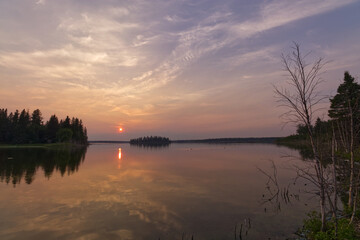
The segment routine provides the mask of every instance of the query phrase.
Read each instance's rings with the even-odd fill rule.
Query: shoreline
[[[36,143],[32,144],[0,144],[0,149],[7,149],[26,148],[53,148],[72,147],[85,147],[89,145],[89,144],[84,145],[82,144],[64,143],[42,143],[44,144],[39,143]]]
[[[276,142],[284,137],[262,137],[256,138],[257,137],[250,138],[252,137],[248,138],[219,138],[203,139],[199,139],[179,140],[170,140],[170,143],[278,143]],[[94,141],[89,141],[89,144],[95,144],[102,143],[106,144],[107,143],[130,143],[130,141],[117,141],[97,140],[92,140]]]

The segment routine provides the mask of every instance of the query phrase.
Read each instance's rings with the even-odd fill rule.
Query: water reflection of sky
[[[0,185],[1,196],[0,239],[22,239],[25,235],[29,239],[49,238],[70,239],[168,239],[180,239],[183,232],[194,235],[196,239],[232,239],[236,223],[243,223],[245,219],[250,218],[252,222],[248,235],[249,239],[260,239],[266,237],[283,239],[285,234],[293,232],[314,204],[314,200],[298,191],[303,185],[294,186],[293,190],[300,194],[300,200],[287,205],[283,204],[280,212],[271,211],[271,206],[261,205],[261,198],[265,188],[266,178],[255,167],[261,167],[266,170],[270,166],[268,160],[272,159],[277,163],[279,175],[278,179],[282,186],[287,185],[293,176],[292,171],[283,168],[295,163],[280,156],[286,151],[292,151],[272,145],[248,144],[236,145],[175,145],[168,148],[157,150],[131,147],[127,145],[92,145],[88,150],[85,161],[77,173],[67,176],[55,175],[48,179],[36,175],[36,180],[31,185],[21,184],[14,188],[5,184]]]

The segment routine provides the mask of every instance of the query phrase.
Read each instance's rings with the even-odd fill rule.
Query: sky
[[[10,111],[40,108],[45,121],[54,113],[60,118],[75,116],[82,119],[87,129],[90,140],[124,140],[147,135],[158,135],[178,139],[193,139],[227,137],[256,137],[285,136],[294,132],[295,126],[285,124],[279,116],[287,110],[279,107],[274,96],[273,85],[285,86],[286,76],[281,61],[281,53],[288,54],[294,41],[300,44],[303,53],[311,52],[308,58],[309,63],[322,56],[327,62],[321,76],[325,81],[318,89],[325,96],[333,96],[346,71],[358,79],[360,75],[360,0],[354,0],[195,0],[130,0],[126,1],[104,0],[0,0],[0,108],[6,108]],[[326,118],[326,102],[325,109],[319,116]],[[118,130],[119,126],[125,129],[121,134]]]

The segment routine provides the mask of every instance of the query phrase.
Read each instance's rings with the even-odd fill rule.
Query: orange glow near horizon
[[[119,127],[119,131],[120,133],[123,132],[123,128],[121,127]]]

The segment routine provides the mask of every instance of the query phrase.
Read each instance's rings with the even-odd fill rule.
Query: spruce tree
[[[339,86],[337,90],[337,94],[330,100],[331,104],[329,111],[329,117],[335,120],[341,119],[345,119],[349,118],[350,110],[354,115],[354,119],[358,119],[359,115],[360,86],[350,74],[346,71],[344,74],[344,82]]]
[[[360,123],[359,119],[360,113],[359,103],[360,97],[360,86],[355,80],[348,72],[344,72],[344,82],[339,86],[337,90],[337,94],[331,99],[330,98],[331,105],[328,113],[330,118],[334,121],[334,125],[338,128],[336,129],[338,142],[341,144],[343,150],[350,155],[350,168],[349,191],[349,196],[348,205],[351,209],[354,204],[354,179],[355,175],[354,171],[355,167],[354,162],[354,148],[358,145],[359,141],[357,139],[359,131]]]

